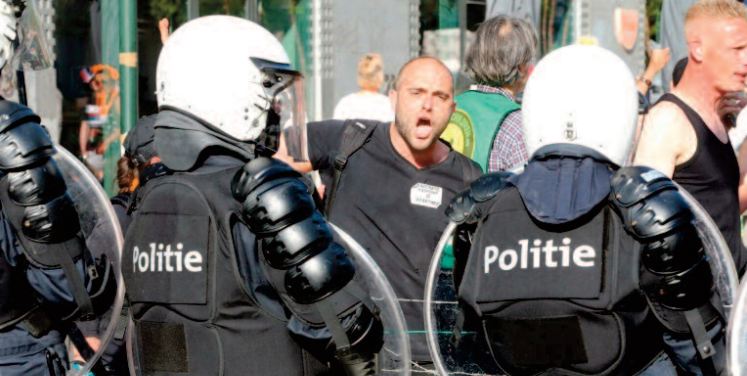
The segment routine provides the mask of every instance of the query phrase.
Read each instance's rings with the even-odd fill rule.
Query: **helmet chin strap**
[[[278,114],[270,107],[266,112],[264,116],[260,116],[254,120],[256,126],[259,121],[265,120],[265,125],[254,143],[255,145],[255,154],[258,156],[272,156],[278,150],[280,139],[280,115]]]

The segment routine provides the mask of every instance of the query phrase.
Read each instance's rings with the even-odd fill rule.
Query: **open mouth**
[[[432,130],[431,123],[430,119],[422,117],[419,117],[416,125],[415,134],[417,138],[427,138],[430,134]]]

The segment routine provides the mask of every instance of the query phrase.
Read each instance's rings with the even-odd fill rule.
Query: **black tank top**
[[[693,195],[706,210],[720,229],[731,250],[737,269],[741,274],[746,259],[741,240],[740,231],[738,189],[739,181],[739,167],[735,153],[730,142],[724,143],[709,129],[698,113],[673,94],[667,93],[662,96],[660,101],[669,101],[681,108],[691,124],[695,132],[697,140],[696,150],[691,158],[684,163],[675,167],[673,175],[673,179]]]

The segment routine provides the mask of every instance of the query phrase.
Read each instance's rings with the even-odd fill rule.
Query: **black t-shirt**
[[[396,152],[390,140],[389,124],[378,123],[369,141],[349,158],[340,180],[330,220],[352,236],[368,251],[387,277],[399,299],[413,340],[411,344],[414,360],[430,360],[425,342],[422,305],[426,275],[433,251],[449,220],[443,212],[453,196],[467,187],[469,183],[481,174],[479,166],[464,156],[452,150],[443,162],[421,169],[417,169]],[[329,174],[339,149],[344,125],[344,121],[326,121],[309,124],[308,131],[309,154],[313,168],[324,174]]]

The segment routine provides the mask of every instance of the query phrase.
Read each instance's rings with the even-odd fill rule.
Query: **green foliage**
[[[227,14],[242,17],[244,14],[244,0],[200,0],[200,15],[221,14]]]
[[[648,39],[659,40],[660,18],[662,3],[663,0],[647,0],[646,5],[646,14],[649,25],[648,35]]]
[[[156,21],[162,18],[166,18],[170,20],[172,29],[174,29],[179,25],[186,21],[186,0],[148,0],[149,6],[149,13]]]
[[[149,10],[152,16],[157,20],[163,18],[167,18],[172,19],[179,11],[179,7],[185,7],[184,1],[180,0],[149,0]]]

